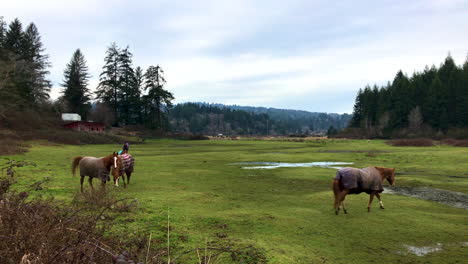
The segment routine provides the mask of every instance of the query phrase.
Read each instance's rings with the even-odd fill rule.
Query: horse
[[[119,158],[116,152],[112,154],[104,157],[99,158],[91,157],[85,157],[77,156],[72,159],[72,174],[75,175],[75,171],[78,164],[80,168],[80,177],[81,192],[83,192],[83,188],[84,176],[89,176],[88,180],[91,187],[93,189],[92,180],[93,178],[97,178],[101,179],[101,184],[102,188],[105,188],[106,181],[110,181],[109,174],[110,171],[115,178],[119,171]]]
[[[373,167],[369,167],[361,169],[348,167],[338,170],[333,181],[332,187],[335,199],[334,204],[335,214],[338,215],[341,205],[345,214],[347,214],[347,211],[345,207],[344,201],[347,194],[358,194],[365,191],[370,196],[367,208],[369,213],[372,201],[375,195],[379,199],[380,209],[385,209],[381,199],[380,194],[383,190],[382,182],[386,179],[391,186],[395,186],[395,168]]]
[[[134,169],[134,160],[133,156],[125,152],[125,153],[118,156],[117,165],[117,169],[115,170],[119,172],[117,173],[113,173],[114,179],[114,183],[118,188],[119,179],[121,175],[125,188],[128,183],[129,185],[131,175]],[[125,179],[124,172],[127,176],[127,183],[125,183]]]

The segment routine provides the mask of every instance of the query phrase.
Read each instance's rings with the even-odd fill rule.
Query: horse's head
[[[120,170],[122,166],[122,162],[121,159],[115,151],[112,156],[112,162],[111,169],[111,173],[114,179],[114,183],[117,187],[120,174]]]
[[[388,168],[388,173],[386,174],[388,174],[386,178],[389,183],[391,186],[395,186],[395,168]]]
[[[379,171],[382,176],[382,180],[385,179],[386,179],[391,186],[395,186],[395,168],[388,168],[380,167],[376,167],[377,171],[378,169]]]

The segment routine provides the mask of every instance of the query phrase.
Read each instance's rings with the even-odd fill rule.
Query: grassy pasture
[[[324,161],[353,162],[355,167],[377,166],[396,167],[397,174],[396,184],[402,186],[424,186],[468,193],[468,148],[444,146],[422,147],[391,147],[380,141],[348,140],[322,140],[300,142],[282,141],[229,140],[207,141],[157,140],[138,145],[132,145],[130,149],[136,160],[136,170],[127,189],[118,188],[119,195],[138,198],[139,208],[115,223],[114,232],[152,232],[153,236],[164,240],[168,211],[170,216],[172,243],[181,249],[204,247],[205,239],[217,241],[228,239],[241,243],[252,244],[264,250],[271,263],[462,263],[468,259],[468,211],[433,202],[398,195],[384,194],[383,199],[386,209],[380,210],[375,200],[371,213],[367,213],[367,194],[347,196],[348,215],[335,216],[332,206],[331,180],[335,173],[335,169],[317,168],[282,168],[270,170],[245,170],[231,163],[256,161],[273,162],[307,162]],[[83,146],[53,145],[35,142],[28,153],[5,157],[36,162],[38,166],[33,168],[21,168],[17,170],[23,176],[22,185],[49,175],[51,179],[46,192],[60,200],[69,201],[74,193],[79,190],[79,177],[70,176],[71,157],[80,155],[103,156],[119,149],[121,145],[87,145]],[[405,246],[430,247],[442,244],[439,251],[420,256],[408,252]]]

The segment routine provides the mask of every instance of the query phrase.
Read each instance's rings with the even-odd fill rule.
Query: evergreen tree
[[[0,59],[2,59],[4,55],[3,54],[3,50],[5,47],[6,35],[7,29],[7,25],[3,18],[3,16],[0,16]]]
[[[173,94],[163,88],[166,83],[166,81],[163,75],[164,73],[160,66],[159,65],[155,66],[149,66],[144,76],[145,79],[144,88],[148,93],[145,97],[145,100],[148,105],[149,113],[149,123],[151,127],[160,129],[167,130],[167,117],[166,113],[172,106]]]
[[[143,123],[143,101],[141,96],[143,88],[144,78],[144,74],[142,69],[139,65],[135,70],[134,75],[134,85],[129,97],[130,108],[131,110],[132,116],[136,116],[139,118],[138,119],[136,123],[141,124]]]
[[[458,113],[461,127],[467,127],[468,125],[468,55],[462,67],[460,90],[460,96],[459,94],[460,100],[459,104]]]
[[[110,106],[112,110],[115,117],[114,119],[116,123],[114,125],[118,124],[118,115],[119,93],[121,85],[120,82],[120,69],[119,65],[120,61],[120,51],[116,44],[117,43],[112,43],[108,48],[106,52],[105,62],[102,73],[100,75],[100,82],[97,88],[96,93],[96,98]]]
[[[396,76],[392,84],[391,89],[391,105],[393,109],[391,117],[391,123],[394,128],[403,128],[408,126],[408,120],[407,118],[410,111],[413,107],[410,96],[409,89],[409,81],[406,75],[399,71]]]
[[[71,60],[66,66],[64,73],[64,78],[62,86],[65,88],[62,91],[63,97],[67,104],[68,111],[80,114],[84,120],[87,118],[87,114],[90,109],[90,92],[88,86],[88,82],[90,77],[84,56],[78,48],[73,54]]]
[[[132,54],[129,50],[129,46],[119,52],[118,60],[119,76],[119,86],[120,88],[118,94],[120,121],[125,124],[134,124],[136,120],[136,116],[132,114],[132,109],[135,97],[139,97],[139,91],[135,91],[135,75],[134,71],[132,67]]]
[[[33,97],[36,102],[40,102],[45,100],[49,98],[51,83],[46,77],[50,72],[46,69],[50,67],[50,64],[48,60],[48,56],[43,53],[45,50],[43,47],[39,33],[39,32],[35,24],[31,23],[26,29],[24,34],[23,45],[23,51],[22,53],[25,60],[29,62],[31,73],[31,82]]]
[[[24,37],[24,33],[22,28],[22,24],[18,18],[15,18],[9,25],[8,29],[5,34],[4,47],[9,51],[13,53],[13,54],[20,55],[23,49]]]
[[[22,107],[33,107],[48,99],[51,85],[50,81],[45,78],[49,73],[47,69],[51,65],[48,61],[48,56],[43,54],[44,50],[37,27],[32,23],[27,27],[25,32],[23,32],[22,25],[18,18],[11,22],[7,31],[6,31],[3,45],[4,49],[2,56],[6,61],[12,61],[15,69],[12,74],[13,84],[12,89],[16,90],[17,96],[22,99],[17,103]]]
[[[355,102],[353,109],[353,115],[350,124],[351,127],[359,127],[361,126],[362,116],[362,101],[363,93],[362,89],[360,89],[356,97]]]

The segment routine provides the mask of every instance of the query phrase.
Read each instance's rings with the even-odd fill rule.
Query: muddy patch
[[[468,210],[468,195],[460,192],[454,192],[440,189],[436,189],[424,187],[386,187],[384,193],[395,194],[413,197],[426,200],[433,201],[448,205],[454,207],[463,209]]]
[[[309,167],[316,167],[327,168],[340,169],[345,166],[354,163],[344,162],[321,162],[299,163],[295,163],[273,162],[241,162],[239,163],[233,163],[228,165],[246,165],[241,167],[243,169],[269,169],[286,168]]]

